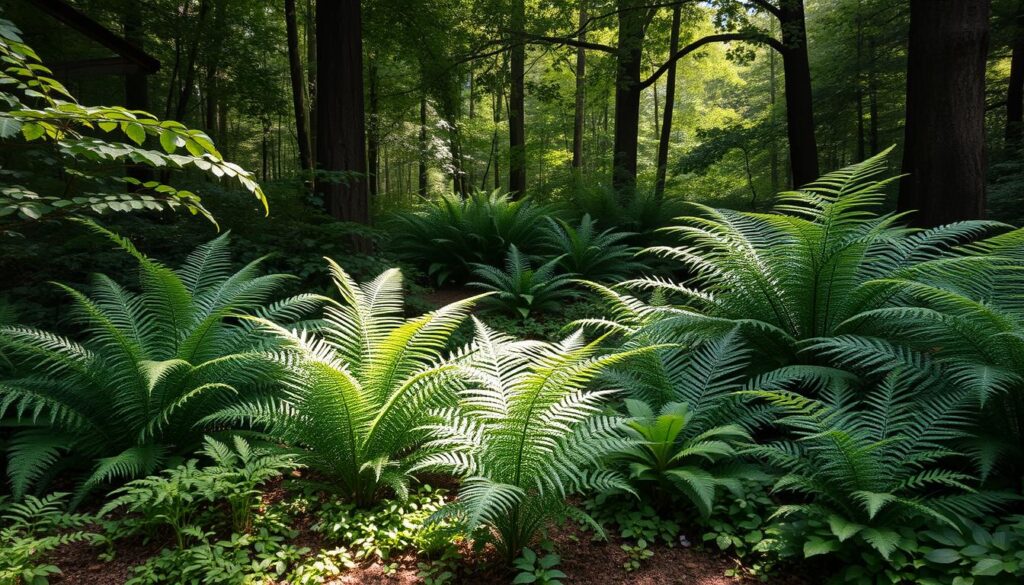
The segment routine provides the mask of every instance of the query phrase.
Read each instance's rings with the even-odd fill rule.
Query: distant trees
[[[911,0],[907,80],[905,140],[902,169],[906,175],[900,183],[899,210],[917,210],[911,219],[917,225],[932,226],[981,217],[985,215],[985,71],[989,29],[990,0]]]

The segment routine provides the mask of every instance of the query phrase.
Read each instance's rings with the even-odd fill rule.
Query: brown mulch
[[[467,287],[445,287],[433,291],[423,296],[423,300],[431,306],[437,308],[481,294],[483,291],[479,289],[475,289]]]

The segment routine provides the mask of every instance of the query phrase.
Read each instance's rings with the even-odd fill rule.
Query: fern
[[[279,397],[260,397],[231,404],[205,419],[210,423],[252,425],[279,441],[301,450],[300,461],[329,478],[340,493],[361,506],[369,506],[389,490],[404,498],[408,490],[409,470],[418,455],[414,451],[426,437],[420,427],[425,422],[428,409],[451,403],[460,384],[456,364],[460,356],[446,357],[450,337],[466,317],[476,298],[464,300],[415,318],[403,319],[402,274],[396,269],[388,270],[366,284],[357,284],[340,266],[329,260],[332,276],[343,301],[329,304],[319,333],[288,331],[263,320],[263,326],[276,334],[282,347],[272,359],[285,370],[286,393]]]
[[[560,257],[552,259],[534,269],[529,259],[513,244],[509,250],[504,270],[485,264],[474,264],[474,275],[481,280],[469,284],[493,293],[486,301],[487,305],[524,319],[542,313],[556,310],[562,302],[578,295],[571,287],[572,275],[557,273]]]
[[[287,279],[284,275],[258,275],[259,259],[231,274],[228,233],[196,249],[177,272],[145,256],[126,240],[94,224],[86,224],[134,257],[139,265],[140,291],[131,291],[102,274],[95,277],[91,295],[64,286],[74,305],[74,316],[86,333],[81,342],[30,327],[12,326],[0,327],[0,342],[23,374],[0,380],[0,412],[14,417],[18,424],[8,453],[11,484],[16,498],[45,485],[55,476],[85,468],[75,495],[76,501],[99,485],[155,473],[170,456],[192,453],[202,441],[204,431],[197,425],[202,418],[237,401],[243,392],[247,398],[273,395],[276,368],[260,357],[268,343],[253,324],[232,318],[239,314],[263,314],[264,306]],[[321,303],[316,295],[306,295],[290,301],[282,316],[297,317]]]
[[[617,282],[625,279],[629,274],[643,269],[644,265],[633,259],[638,249],[623,243],[635,234],[610,229],[598,231],[595,220],[585,213],[576,227],[562,220],[547,217],[548,228],[544,238],[546,249],[551,254],[560,258],[559,263],[566,272],[574,274],[578,277],[599,282]]]

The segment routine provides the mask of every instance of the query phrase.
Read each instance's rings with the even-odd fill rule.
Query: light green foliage
[[[463,478],[458,498],[438,516],[455,518],[480,539],[492,540],[508,563],[549,521],[563,515],[589,520],[587,515],[565,502],[566,495],[584,490],[629,489],[621,474],[598,466],[602,459],[627,444],[617,431],[622,421],[599,411],[610,390],[590,391],[587,386],[603,369],[627,359],[631,353],[600,354],[599,341],[585,344],[579,331],[559,343],[517,341],[495,332],[478,321],[476,339],[470,353],[474,362],[466,372],[471,382],[460,393],[460,405],[439,411],[438,422],[429,426],[434,438],[426,445],[434,451],[419,463],[419,468],[449,472]]]
[[[458,534],[451,521],[428,523],[428,519],[440,510],[445,504],[444,492],[426,485],[402,501],[387,501],[369,509],[356,508],[353,504],[330,500],[323,502],[316,512],[317,521],[312,526],[313,531],[323,534],[327,540],[345,545],[358,560],[375,559],[387,560],[394,554],[412,550],[428,556],[445,556],[451,549],[452,541]]]
[[[620,537],[629,540],[644,540],[651,543],[659,541],[670,547],[675,545],[680,535],[681,525],[671,518],[662,517],[650,504],[631,496],[605,493],[585,502],[585,508],[597,523],[606,527],[615,526]]]
[[[719,488],[726,488],[739,498],[741,490],[739,479],[749,470],[743,466],[733,464],[738,443],[750,440],[750,435],[739,425],[725,425],[694,433],[688,428],[693,416],[686,403],[668,403],[656,412],[645,402],[627,398],[626,405],[629,415],[625,428],[627,435],[636,442],[612,458],[628,467],[630,480],[641,494],[646,483],[654,485],[653,495],[655,502],[665,496],[680,493],[705,517],[709,516]]]
[[[321,550],[311,559],[303,560],[289,575],[288,582],[297,585],[312,585],[326,582],[332,578],[340,575],[347,570],[357,566],[348,551],[342,547],[328,550]],[[425,585],[443,585],[440,583],[428,583]]]
[[[518,572],[512,581],[512,584],[563,585],[561,580],[567,577],[565,573],[557,568],[561,561],[561,557],[554,552],[553,545],[550,541],[543,541],[541,545],[543,556],[539,555],[532,549],[528,547],[523,548],[519,557],[513,562],[513,566]]]
[[[772,516],[786,519],[785,536],[790,545],[802,545],[804,557],[830,553],[850,555],[859,550],[887,559],[904,545],[901,530],[936,527],[957,529],[964,520],[981,517],[1007,500],[1004,495],[972,489],[973,478],[949,464],[958,454],[946,445],[965,434],[968,410],[961,395],[928,386],[928,379],[914,373],[895,371],[860,398],[848,390],[829,389],[818,399],[810,399],[791,392],[756,392],[781,410],[779,425],[793,433],[793,438],[750,447],[748,451],[783,473],[773,489],[798,495],[804,502],[780,506]]]
[[[0,189],[0,232],[10,219],[33,220],[58,212],[64,213],[174,209],[179,206],[214,221],[196,193],[154,181],[142,181],[131,176],[111,176],[105,169],[122,165],[167,169],[195,169],[214,178],[228,177],[253,194],[266,209],[266,197],[252,175],[240,167],[224,159],[204,132],[191,129],[176,121],[160,121],[149,113],[111,106],[89,107],[80,105],[41,62],[37,54],[21,40],[20,31],[9,21],[0,19],[0,55],[6,64],[0,75],[4,90],[0,94],[0,139],[25,141],[30,146],[42,145],[48,155],[34,158],[52,168],[40,171],[63,175],[67,185],[52,193],[39,193],[26,186],[11,184]],[[112,140],[97,137],[97,130],[118,136]],[[147,140],[159,143],[161,150],[145,148]]]
[[[29,495],[21,502],[12,502],[0,496],[0,583],[15,585],[47,585],[50,577],[60,573],[59,568],[51,563],[50,555],[60,547],[74,542],[100,542],[101,536],[83,529],[96,519],[89,515],[69,513],[65,511],[65,500],[69,494],[57,492],[41,498]]]
[[[0,341],[19,367],[20,376],[0,381],[0,410],[19,419],[22,428],[15,433],[8,452],[12,488],[18,498],[34,486],[44,485],[58,473],[72,472],[84,465],[89,473],[76,492],[79,497],[103,483],[147,475],[156,471],[169,456],[190,454],[204,438],[198,421],[234,400],[243,390],[249,398],[274,393],[275,368],[259,355],[269,344],[250,322],[230,318],[244,314],[292,322],[320,304],[320,296],[306,294],[267,304],[288,278],[283,275],[258,275],[259,259],[232,274],[227,233],[197,248],[178,271],[146,257],[128,241],[93,224],[88,225],[132,256],[138,262],[140,292],[129,290],[103,274],[95,276],[91,296],[63,286],[72,301],[74,318],[88,333],[81,343],[46,331],[20,326],[2,327]]]
[[[711,515],[706,521],[701,539],[707,546],[734,556],[740,561],[739,565],[726,571],[727,576],[736,577],[747,576],[766,581],[777,565],[780,530],[777,524],[769,519],[778,505],[767,495],[772,483],[766,477],[748,481],[744,480],[744,497],[723,500],[716,504]]]
[[[561,219],[547,217],[548,229],[545,235],[545,251],[559,258],[558,264],[566,271],[580,278],[600,282],[616,282],[626,279],[630,274],[642,270],[645,266],[633,259],[639,249],[624,243],[635,234],[607,229],[599,232],[596,222],[588,214],[584,214],[577,227]]]
[[[641,538],[637,540],[635,544],[624,543],[620,545],[621,549],[627,554],[627,559],[623,564],[623,568],[627,573],[635,571],[639,569],[644,561],[654,556],[654,552],[649,549],[647,541]]]
[[[509,195],[496,192],[476,192],[463,199],[455,194],[446,194],[424,201],[418,210],[395,215],[393,228],[388,231],[394,234],[391,247],[399,258],[416,264],[426,271],[429,277],[438,284],[465,282],[470,275],[473,264],[501,265],[511,245],[531,253],[536,251],[544,232],[544,219],[550,214],[547,209],[527,198],[514,200]]]
[[[201,534],[204,529],[227,526],[237,533],[253,532],[253,518],[260,506],[262,493],[259,489],[267,482],[295,468],[294,456],[267,448],[254,447],[240,437],[234,437],[232,446],[207,436],[202,452],[211,458],[213,465],[200,468],[196,459],[155,475],[133,481],[110,493],[111,499],[100,511],[101,517],[115,510],[132,515],[126,522],[128,531],[141,530],[153,537],[168,528],[173,534],[178,548],[184,549],[190,535]],[[227,504],[228,516],[224,517],[222,504]]]
[[[573,274],[558,274],[560,257],[548,260],[535,269],[528,258],[513,244],[505,260],[505,270],[485,264],[474,264],[473,275],[481,281],[469,283],[494,294],[485,300],[485,305],[525,319],[547,312],[554,312],[564,303],[578,294],[571,287]]]
[[[274,331],[282,346],[272,361],[284,367],[287,390],[283,396],[270,396],[241,400],[206,419],[210,422],[254,425],[279,441],[302,450],[301,461],[330,479],[336,490],[359,506],[370,506],[389,490],[401,497],[406,496],[410,467],[426,453],[419,448],[425,437],[423,429],[428,409],[453,402],[459,383],[456,364],[460,357],[445,358],[451,335],[465,319],[475,297],[408,320],[403,317],[402,276],[397,269],[388,270],[366,284],[358,284],[333,261],[328,261],[343,302],[330,304],[317,333],[286,330],[264,321],[265,327]]]

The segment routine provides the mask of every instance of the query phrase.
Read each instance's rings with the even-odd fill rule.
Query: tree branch
[[[781,10],[767,0],[750,0],[749,3],[761,8],[778,18],[781,17]]]
[[[721,33],[700,38],[677,51],[648,78],[640,83],[641,90],[651,86],[671,67],[673,63],[707,44],[718,42],[743,41],[763,43],[782,54],[785,48],[780,41],[762,34],[754,33]]]

